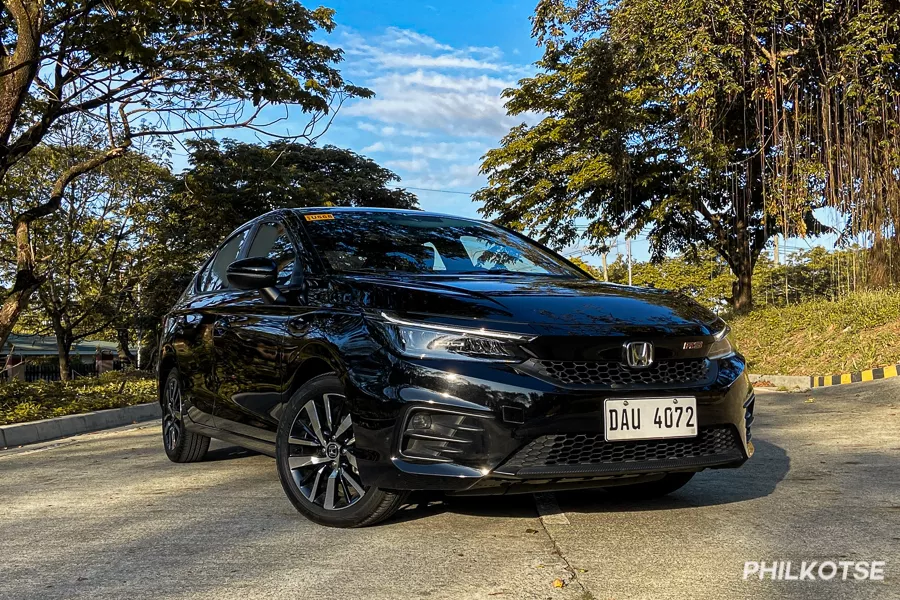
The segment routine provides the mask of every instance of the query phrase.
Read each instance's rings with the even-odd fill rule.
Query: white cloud
[[[386,31],[386,36],[388,39],[388,43],[398,46],[422,46],[439,50],[452,51],[453,47],[445,44],[441,44],[431,37],[411,30],[394,27],[389,27]]]
[[[475,92],[453,92],[437,93],[433,90],[415,87],[403,91],[389,88],[376,91],[375,98],[354,103],[345,109],[345,114],[364,117],[390,124],[406,125],[415,129],[437,129],[446,134],[461,137],[486,137],[498,139],[507,133],[510,128],[522,122],[532,120],[529,116],[511,117],[506,114],[503,100],[499,95]]]
[[[421,172],[429,170],[429,164],[427,160],[419,158],[416,159],[402,160],[391,160],[384,163],[387,167],[393,170],[416,172]]]
[[[504,71],[508,67],[499,61],[502,57],[502,53],[497,47],[470,47],[459,49],[440,43],[429,36],[412,31],[395,28],[389,28],[384,36],[365,38],[353,32],[345,32],[342,45],[347,55],[366,65],[373,64],[385,69],[434,68],[444,68],[495,71]]]
[[[403,128],[399,128],[392,126],[378,126],[367,121],[361,121],[357,123],[357,127],[362,130],[367,132],[376,133],[382,136],[389,137],[403,137],[426,138],[431,136],[430,132],[413,129]]]
[[[481,157],[515,126],[523,122],[537,122],[537,115],[508,116],[502,91],[515,86],[517,79],[533,74],[534,68],[519,62],[507,62],[498,47],[468,45],[456,47],[423,33],[399,28],[389,28],[380,35],[362,35],[345,31],[341,44],[347,55],[342,71],[357,84],[366,86],[375,92],[375,98],[355,101],[343,107],[340,118],[354,119],[356,129],[368,135],[363,153],[377,153],[378,161],[402,176],[401,186],[466,193],[444,193],[416,191],[426,208],[445,207],[456,213],[474,211],[467,194],[485,185],[485,179],[479,172]]]
[[[445,74],[437,71],[427,71],[421,69],[408,73],[402,73],[394,72],[374,78],[372,84],[376,87],[400,90],[415,86],[430,88],[437,90],[447,90],[459,92],[474,91],[490,91],[498,93],[507,88],[513,87],[515,82],[508,79],[503,79],[482,75],[475,77],[452,75]]]

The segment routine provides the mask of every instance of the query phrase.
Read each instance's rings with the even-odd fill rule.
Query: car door
[[[220,383],[214,413],[217,427],[242,435],[262,439],[273,443],[278,420],[277,410],[282,400],[282,381],[281,368],[283,340],[293,309],[292,303],[278,304],[267,302],[258,291],[234,291],[229,299],[219,305],[213,334],[217,377]],[[295,242],[283,223],[275,219],[258,223],[254,228],[242,257],[270,257],[279,267],[278,288],[290,288],[297,271],[297,252]]]
[[[191,420],[202,425],[214,426],[214,407],[219,385],[215,368],[215,351],[213,341],[214,326],[217,316],[217,306],[229,298],[224,275],[226,267],[238,257],[250,230],[247,226],[232,234],[207,261],[193,282],[177,312],[173,317],[178,331],[177,351],[181,373],[189,392],[190,401],[186,405],[187,413]]]

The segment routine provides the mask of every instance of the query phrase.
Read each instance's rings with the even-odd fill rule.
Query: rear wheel
[[[170,460],[177,463],[197,462],[204,458],[208,450],[210,442],[209,437],[186,430],[184,426],[183,415],[184,406],[183,397],[183,390],[179,373],[176,367],[169,371],[164,386],[162,408],[162,433],[165,452]]]
[[[671,473],[658,480],[642,483],[615,486],[604,488],[605,492],[616,499],[634,501],[647,500],[662,497],[679,489],[688,483],[694,475],[693,471],[682,473]]]
[[[276,443],[276,456],[279,475],[284,490],[297,510],[312,521],[323,525],[337,527],[358,527],[374,524],[391,516],[403,504],[406,494],[388,491],[362,484],[357,463],[355,440],[349,404],[346,399],[340,380],[334,374],[325,374],[312,379],[293,395],[280,420]]]

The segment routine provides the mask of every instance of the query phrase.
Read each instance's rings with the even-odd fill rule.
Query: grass
[[[0,425],[17,423],[151,402],[156,400],[157,385],[155,378],[147,374],[136,372],[108,372],[99,377],[79,379],[71,382],[30,382],[12,381],[0,385]]]
[[[740,352],[748,358],[751,373],[778,375],[825,375],[849,372],[900,363],[900,292],[870,291],[853,293],[837,301],[812,301],[784,307],[769,307],[757,309],[749,314],[731,319],[733,338]]]

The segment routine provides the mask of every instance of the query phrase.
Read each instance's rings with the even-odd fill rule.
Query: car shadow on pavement
[[[747,501],[771,495],[790,470],[790,459],[783,447],[761,440],[755,440],[755,455],[739,469],[708,470],[698,474],[683,488],[663,498],[643,501],[621,501],[599,489],[580,490],[556,493],[562,511],[588,513],[659,510],[712,506]],[[522,518],[535,518],[535,505],[531,494],[522,494],[495,496],[445,497],[435,493],[419,493],[412,494],[408,506],[399,512],[388,523],[408,521],[429,517],[447,512],[472,516]]]
[[[665,497],[644,501],[620,500],[600,489],[584,491],[558,493],[558,501],[564,511],[579,512],[608,512],[662,510],[731,504],[766,497],[773,493],[778,485],[790,471],[790,458],[783,448],[763,440],[754,439],[755,455],[741,467],[736,469],[710,469],[697,474],[685,487]]]
[[[222,447],[211,447],[203,459],[203,462],[211,462],[238,459],[260,455],[257,452],[237,446],[224,446]]]

